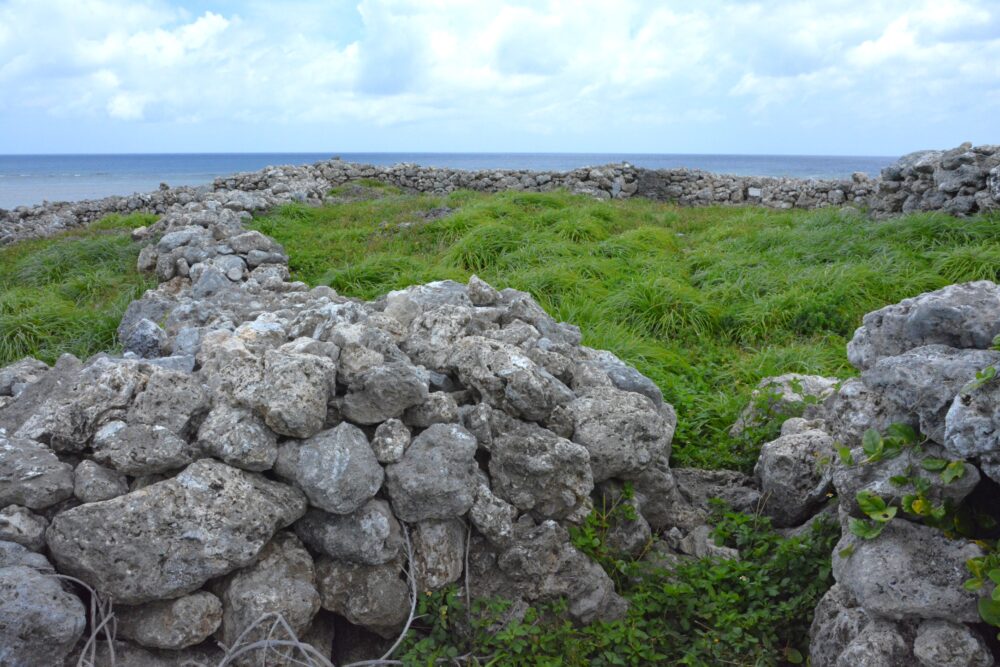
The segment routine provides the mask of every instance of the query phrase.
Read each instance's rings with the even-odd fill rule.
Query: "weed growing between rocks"
[[[137,214],[126,217],[111,216],[87,228],[47,239],[31,241],[0,248],[0,367],[26,356],[32,356],[51,364],[64,352],[84,358],[101,351],[111,351],[117,344],[115,333],[126,306],[155,283],[136,272],[135,265],[140,246],[129,238],[128,229],[151,223],[157,216]]]
[[[521,619],[513,619],[505,601],[477,602],[467,611],[461,591],[453,587],[420,597],[417,620],[400,656],[404,664],[429,666],[461,656],[475,656],[464,664],[529,666],[544,665],[764,665],[805,662],[812,609],[831,584],[830,553],[840,533],[834,522],[819,520],[799,536],[783,537],[772,529],[768,519],[720,510],[714,518],[716,544],[740,549],[741,560],[707,559],[663,563],[650,558],[625,562],[610,555],[597,544],[606,521],[598,511],[574,537],[575,544],[597,560],[618,583],[619,591],[631,604],[625,619],[582,626],[559,620],[559,602],[528,609]]]
[[[580,325],[586,345],[614,352],[657,383],[680,416],[673,457],[675,466],[751,469],[763,440],[750,432],[735,439],[727,433],[760,378],[792,372],[847,378],[855,373],[843,356],[844,345],[865,313],[901,299],[955,282],[997,276],[997,265],[989,260],[1000,253],[1000,225],[995,214],[959,220],[943,214],[919,214],[881,221],[839,210],[782,211],[748,208],[682,208],[640,199],[604,202],[560,192],[484,194],[462,191],[441,197],[392,193],[382,188],[376,197],[319,208],[290,205],[255,221],[255,227],[279,240],[289,253],[293,277],[314,285],[326,283],[345,295],[370,298],[408,285],[449,278],[465,282],[473,272],[495,285],[529,291],[554,318]],[[427,214],[444,206],[454,211],[439,220]]]

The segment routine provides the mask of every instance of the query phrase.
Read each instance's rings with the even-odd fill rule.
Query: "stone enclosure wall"
[[[468,171],[403,164],[386,167],[349,163],[335,159],[301,167],[281,166],[216,179],[211,186],[170,188],[165,185],[151,193],[72,203],[49,203],[7,211],[0,209],[0,244],[46,235],[92,222],[112,213],[146,212],[164,214],[172,205],[214,201],[231,210],[254,212],[292,201],[319,203],[328,197],[330,188],[358,179],[373,179],[415,192],[445,193],[460,189],[494,192],[510,190],[536,192],[563,189],[604,199],[617,199],[638,196],[690,206],[719,205],[758,205],[777,209],[853,206],[882,217],[912,211],[940,210],[960,216],[1000,208],[1000,147],[963,145],[948,151],[923,151],[903,157],[874,180],[860,173],[847,180],[809,180],[785,178],[728,176],[687,169],[650,170],[623,164],[579,169],[567,172],[538,172],[523,170]]]

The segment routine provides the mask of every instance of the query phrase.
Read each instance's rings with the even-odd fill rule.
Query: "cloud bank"
[[[456,0],[364,0],[360,2],[132,2],[121,0],[5,0],[0,5],[0,151],[67,150],[236,150],[513,150],[687,152],[890,153],[965,140],[1000,141],[995,120],[1000,109],[1000,5],[994,0],[829,0],[825,2],[710,0],[704,2],[656,1],[467,2]]]

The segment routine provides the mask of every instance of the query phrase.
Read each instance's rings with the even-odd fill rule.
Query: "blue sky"
[[[232,152],[247,151],[418,151],[738,153],[896,155],[922,148],[954,146],[961,142],[1000,143],[1000,2],[996,0],[775,0],[490,2],[486,0],[250,1],[0,0],[0,153]]]

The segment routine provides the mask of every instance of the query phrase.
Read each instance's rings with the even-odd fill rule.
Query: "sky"
[[[478,0],[214,0],[0,0],[0,154],[43,153],[256,152],[583,152],[898,155],[918,149],[957,146],[960,142],[1000,143],[1000,0],[658,0],[559,0],[527,2]]]

